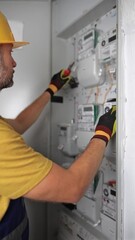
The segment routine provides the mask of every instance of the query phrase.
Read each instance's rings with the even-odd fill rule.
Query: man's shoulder
[[[13,138],[15,139],[19,137],[21,137],[19,133],[17,133],[11,125],[7,122],[5,118],[1,117],[0,118],[0,138],[3,139],[3,140],[8,138],[9,139],[13,139]]]
[[[9,129],[13,130],[12,126],[5,120],[7,119],[0,116],[0,130],[4,129],[2,130],[6,129],[4,130]]]

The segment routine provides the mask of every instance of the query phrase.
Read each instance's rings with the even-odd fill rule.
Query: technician
[[[52,95],[62,88],[65,83],[71,79],[71,76],[63,77],[63,70],[53,76],[47,89],[29,106],[14,119],[7,119],[0,117],[0,240],[28,240],[28,220],[23,199],[23,197],[41,201],[60,202],[77,202],[83,195],[96,173],[101,163],[107,143],[115,132],[116,110],[111,110],[100,118],[93,137],[85,150],[71,166],[67,169],[63,168],[44,156],[34,150],[26,144],[21,135],[37,120],[40,114],[49,101]],[[12,56],[12,49],[25,45],[28,42],[17,42],[15,40],[5,16],[0,11],[0,90],[13,86],[14,69],[17,65]]]

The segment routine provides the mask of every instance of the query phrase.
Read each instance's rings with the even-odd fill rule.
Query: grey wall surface
[[[0,107],[0,114],[5,117],[12,118],[14,117],[37,97],[47,88],[50,78],[50,2],[20,1],[0,1],[0,10],[6,15],[9,20],[15,20],[23,22],[24,26],[24,34],[23,38],[31,44],[21,49],[14,50],[13,56],[16,60],[17,64],[16,70],[14,78],[14,85],[12,88],[2,91],[0,95],[1,102]],[[48,151],[49,121],[49,105],[39,119],[36,124],[31,127],[24,135],[26,142],[37,150],[46,155],[48,155]],[[46,234],[46,204],[29,201],[27,203],[28,211],[30,219],[30,240],[41,240],[45,238]]]

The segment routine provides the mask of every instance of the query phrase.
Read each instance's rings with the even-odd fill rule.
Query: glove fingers
[[[109,111],[104,114],[109,116],[110,115],[111,115],[115,117],[116,117],[116,106],[113,106]]]
[[[115,117],[115,120],[113,126],[112,133],[111,137],[114,136],[115,132],[116,134],[116,106],[113,106],[110,111],[111,111],[111,115],[114,119]]]
[[[62,80],[64,80],[68,81],[71,80],[72,77],[70,75],[66,76],[64,76],[64,70],[65,72],[64,68],[62,71],[61,69],[60,76]]]
[[[110,139],[116,132],[116,106],[113,106],[110,110],[100,117],[97,125],[95,130],[95,134],[93,138],[99,138],[105,141],[107,146],[107,144]]]
[[[113,106],[111,110],[111,114],[113,114],[115,112],[116,115],[116,106]]]
[[[116,132],[116,119],[113,126],[112,134],[111,137],[113,137]]]

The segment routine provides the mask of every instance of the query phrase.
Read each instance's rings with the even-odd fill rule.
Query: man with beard
[[[29,106],[14,119],[7,119],[0,117],[0,239],[4,240],[8,239],[13,240],[28,240],[28,220],[23,199],[23,197],[41,201],[62,202],[77,202],[83,195],[96,173],[101,163],[106,146],[111,137],[115,134],[116,128],[115,124],[116,120],[116,110],[112,109],[107,113],[100,117],[99,121],[95,130],[95,133],[85,150],[67,170],[63,168],[44,156],[34,150],[26,144],[21,135],[37,120],[40,114],[53,95],[60,89],[62,88],[65,83],[71,79],[71,76],[64,76],[64,70],[62,70],[53,76],[47,89]],[[5,16],[0,11],[0,89],[2,89],[13,86],[13,76],[16,63],[12,56],[12,49],[25,45],[28,42],[17,42],[15,40]]]

